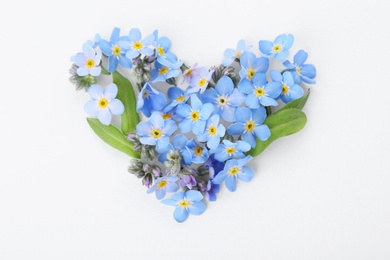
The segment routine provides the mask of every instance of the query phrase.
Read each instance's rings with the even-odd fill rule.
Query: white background
[[[37,1],[8,2],[0,10],[1,89],[0,148],[0,259],[279,259],[390,259],[390,99],[389,65],[390,55],[389,8],[386,1],[270,1],[202,1]],[[257,44],[260,39],[273,40],[278,34],[291,33],[296,37],[292,52],[303,49],[309,53],[308,62],[316,65],[318,76],[304,111],[309,119],[302,132],[276,141],[251,163],[257,175],[249,184],[240,182],[236,192],[230,193],[224,186],[215,203],[208,203],[208,210],[202,216],[192,216],[182,225],[173,220],[173,207],[163,205],[152,195],[147,195],[139,180],[127,172],[128,157],[105,144],[89,128],[83,106],[89,95],[77,91],[69,81],[70,57],[81,50],[82,44],[97,33],[108,39],[114,26],[120,27],[125,35],[133,27],[139,27],[145,36],[155,29],[172,40],[172,50],[189,64],[198,63],[207,67],[221,63],[224,49],[234,47],[240,38],[252,44],[257,53]]]

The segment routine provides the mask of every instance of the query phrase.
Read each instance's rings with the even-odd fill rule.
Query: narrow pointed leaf
[[[116,71],[112,73],[113,78],[113,82],[117,85],[118,91],[117,98],[122,101],[125,109],[123,114],[121,116],[121,129],[123,134],[127,135],[128,133],[135,132],[136,126],[139,122],[139,116],[136,110],[136,98],[135,94],[134,89],[130,81],[119,73]]]
[[[293,134],[301,130],[305,126],[307,119],[305,114],[300,110],[296,108],[288,108],[278,112],[268,117],[264,122],[269,128],[271,132],[271,136],[265,141],[257,140],[256,147],[251,149],[247,154],[250,155],[255,156],[259,154],[265,150],[268,145],[279,138]]]
[[[119,129],[112,125],[107,126],[102,124],[98,119],[92,118],[87,118],[88,123],[97,136],[98,136],[105,142],[114,148],[134,158],[140,158],[140,154],[133,150],[133,144],[127,140],[127,139],[124,135]]]

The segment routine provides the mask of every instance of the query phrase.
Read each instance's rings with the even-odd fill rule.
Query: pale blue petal
[[[260,103],[264,106],[277,106],[278,104],[278,102],[274,99],[270,97],[266,96],[263,96],[261,99]]]
[[[267,77],[265,73],[256,73],[254,77],[253,78],[253,84],[258,87],[262,87],[268,83]],[[247,94],[249,94],[248,92]]]
[[[252,118],[255,122],[257,124],[262,124],[264,121],[266,117],[266,111],[264,107],[261,107],[255,110],[253,110],[252,117]]]
[[[130,41],[135,42],[140,41],[142,36],[140,30],[137,28],[132,28],[129,33],[129,37]]]
[[[253,83],[250,81],[246,79],[243,79],[238,85],[238,90],[242,92],[242,93],[249,94],[253,92],[254,88]]]
[[[196,201],[192,203],[191,204],[188,208],[189,213],[193,215],[200,215],[205,212],[206,208],[205,204],[203,202],[199,201]]]
[[[185,193],[185,197],[187,200],[192,202],[197,201],[201,201],[203,198],[203,194],[202,196],[201,192],[193,190],[190,190]]]
[[[283,81],[283,78],[280,72],[276,70],[271,70],[270,72],[270,76],[272,80],[276,82],[280,82]]]
[[[246,142],[242,141],[238,141],[237,144],[236,149],[240,151],[246,152],[250,150],[251,148],[250,144],[249,144]]]
[[[218,125],[217,130],[217,134],[221,137],[225,135],[226,130],[224,125],[223,124],[219,124],[221,125]]]
[[[231,124],[227,129],[228,134],[233,135],[237,135],[241,134],[245,131],[245,127],[243,123],[233,123],[235,124]]]
[[[175,149],[179,149],[180,150],[184,148],[188,140],[187,139],[184,135],[180,134],[179,134],[175,136],[172,142],[173,146]]]
[[[104,125],[109,125],[111,122],[112,117],[110,112],[109,109],[105,108],[107,109],[102,109],[99,111],[98,118],[100,122]]]
[[[185,133],[186,133],[192,130],[192,120],[188,118],[183,119],[179,124],[179,127],[182,132]]]
[[[165,125],[162,129],[162,132],[166,135],[170,136],[177,130],[177,126],[175,121],[171,120],[165,120]]]
[[[186,104],[182,104],[178,105],[178,106],[176,110],[176,113],[180,116],[185,118],[189,117],[189,116],[192,111],[190,106]]]
[[[166,193],[166,190],[164,189],[157,189],[155,194],[157,199],[159,200],[165,197]]]
[[[77,74],[80,76],[85,76],[89,74],[89,69],[85,67],[81,67],[77,68]]]
[[[174,219],[178,222],[180,223],[185,221],[188,217],[188,213],[189,214],[187,209],[179,206],[175,209],[174,214]]]
[[[142,55],[150,56],[153,55],[154,51],[152,49],[148,48],[144,48],[139,51]]]
[[[154,137],[150,136],[146,136],[144,137],[140,137],[140,141],[142,144],[151,145],[156,145],[156,139]]]
[[[299,50],[295,55],[293,59],[295,64],[299,66],[302,66],[304,64],[308,57],[308,55],[305,51],[301,50]]]
[[[255,126],[254,132],[256,136],[259,140],[263,141],[267,140],[270,136],[271,135],[269,127],[266,125],[261,125],[256,127]]]
[[[114,56],[110,56],[109,59],[108,72],[112,73],[113,72],[115,71],[118,65],[118,59]]]
[[[228,176],[226,171],[220,171],[214,178],[212,181],[212,183],[217,184],[221,184],[227,177]]]
[[[110,39],[111,44],[112,43],[115,43],[119,40],[120,30],[119,28],[115,27],[112,32]],[[99,42],[100,44],[100,41]]]
[[[228,190],[232,192],[234,192],[236,189],[237,185],[236,178],[232,176],[228,176],[226,179],[225,184]]]
[[[104,55],[109,56],[111,56],[113,54],[112,51],[112,44],[109,42],[105,40],[101,40],[98,45],[101,50],[102,51]]]
[[[259,99],[256,95],[252,94],[249,94],[246,98],[245,102],[248,108],[252,109],[256,109],[260,107],[260,103]]]
[[[169,138],[168,136],[165,136],[161,137],[157,140],[156,145],[156,151],[159,153],[165,152],[169,146]]]
[[[201,109],[203,104],[202,103],[196,95],[192,95],[191,98],[191,106],[193,110],[199,110]]]
[[[96,101],[92,100],[88,100],[90,101],[87,101],[84,107],[85,112],[92,115],[97,115],[99,113],[100,109]]]
[[[256,61],[254,65],[255,69],[256,67],[256,72],[264,73],[267,72],[267,71],[269,67],[269,62],[268,58],[264,57],[259,57],[261,58],[256,59]]]
[[[204,104],[200,111],[200,116],[203,120],[207,120],[210,116],[212,113],[214,109],[214,106],[212,104],[208,103]]]
[[[292,34],[288,34],[285,40],[284,41],[283,46],[284,44],[283,48],[286,49],[290,49],[294,41],[294,36]]]
[[[147,46],[151,45],[155,40],[155,36],[152,34],[149,35],[142,40],[142,43]]]
[[[219,79],[215,88],[219,94],[224,96],[229,95],[233,92],[234,86],[232,79],[227,76],[224,76]]]
[[[235,122],[236,120],[235,112],[236,108],[229,106],[225,106],[221,112],[221,117],[228,122]]]
[[[243,141],[244,141],[250,144],[253,149],[256,145],[256,140],[254,136],[249,132],[245,132],[241,137]]]
[[[291,72],[287,71],[283,73],[283,82],[287,85],[291,87],[294,83],[294,82]]]
[[[239,106],[243,103],[245,99],[245,95],[238,90],[239,89],[234,89],[232,93],[229,97],[229,105],[234,107],[238,107]]]
[[[282,86],[280,82],[269,82],[265,87],[265,91],[267,95],[275,99],[280,95],[282,90]]]
[[[163,128],[165,124],[165,120],[162,117],[159,112],[155,111],[156,112],[153,112],[151,116],[149,121],[154,127],[155,128],[159,129]]]
[[[108,107],[111,113],[115,115],[121,115],[124,111],[124,107],[123,103],[119,100],[117,99],[115,99],[110,101]]]
[[[122,67],[127,68],[131,68],[132,66],[132,61],[128,59],[121,55],[119,59],[119,63]]]
[[[243,53],[240,59],[240,65],[246,69],[247,69],[252,66],[255,62],[256,60],[256,56],[253,52],[247,51]]]
[[[260,40],[262,41],[258,41],[260,42],[258,43],[260,52],[266,55],[269,55],[271,52],[273,47],[273,43],[269,41],[264,40]]]
[[[294,85],[290,87],[289,92],[290,97],[294,100],[295,99],[297,99],[303,96],[304,92],[302,88],[299,85],[295,84]]]
[[[207,121],[202,120],[198,120],[193,124],[193,128],[192,130],[194,134],[199,135],[203,134],[205,130],[206,122]]]
[[[235,112],[237,122],[240,122],[245,123],[252,118],[252,114],[251,110],[245,107],[238,107]]]
[[[145,136],[150,135],[150,134],[152,130],[151,125],[150,126],[149,122],[141,122],[137,124],[136,129],[137,134],[139,134],[141,136]]]
[[[118,90],[117,86],[113,83],[112,83],[108,85],[107,85],[105,89],[104,90],[104,97],[109,100],[111,100],[115,98],[117,96]]]
[[[313,78],[316,76],[316,71],[315,67],[311,64],[306,64],[302,66],[301,67],[301,74],[307,77],[312,79]]]
[[[91,85],[88,89],[88,92],[90,96],[93,100],[100,100],[103,96],[104,91],[103,90],[99,85],[93,84],[95,85]]]
[[[210,149],[214,149],[217,148],[220,142],[220,137],[216,135],[212,136],[211,135],[208,141],[207,140],[207,145]],[[200,139],[199,141],[201,141]]]
[[[135,50],[130,49],[130,51],[129,49],[126,53],[126,58],[131,59],[129,60],[136,58],[139,54],[139,52]]]
[[[248,182],[252,180],[254,176],[254,173],[252,169],[248,166],[243,166],[241,172],[237,175],[238,179],[242,180],[240,181]]]
[[[284,50],[280,52],[275,55],[275,59],[279,61],[283,61],[288,57],[289,53],[289,51],[288,50]]]
[[[214,154],[214,158],[218,161],[223,162],[229,159],[231,156],[225,152],[219,152]]]
[[[99,66],[100,67],[95,67],[91,68],[89,73],[93,76],[99,76],[101,73],[101,67]]]
[[[168,199],[162,200],[161,203],[172,206],[177,206],[178,202],[177,204],[178,201],[174,199],[170,198]]]

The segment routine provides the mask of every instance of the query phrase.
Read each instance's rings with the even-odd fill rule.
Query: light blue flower
[[[176,192],[179,188],[178,184],[175,182],[179,180],[177,176],[165,176],[159,178],[155,181],[153,186],[148,189],[147,192],[148,194],[154,192],[157,199],[159,200],[165,197],[167,191],[168,192]]]
[[[242,94],[239,90],[235,88],[232,79],[226,76],[222,76],[218,81],[215,88],[211,88],[205,91],[201,96],[202,101],[205,103],[209,103],[213,104],[215,109],[214,114],[220,114],[223,119],[229,122],[233,122],[236,120],[235,115],[235,109],[243,103],[245,99],[245,95]]]
[[[212,181],[212,182],[216,184],[220,184],[225,181],[226,186],[229,191],[234,192],[237,186],[237,179],[238,179],[244,182],[249,182],[254,176],[254,172],[250,167],[246,165],[252,158],[251,156],[244,157],[246,158],[235,160],[237,159],[232,159],[227,161],[223,170],[218,173]]]
[[[170,51],[171,45],[171,41],[166,37],[165,36],[158,38],[155,42],[155,50],[157,57],[159,57],[169,60],[167,61],[176,62],[177,60],[177,59],[176,55],[172,52]],[[157,33],[156,31],[156,35],[157,37]]]
[[[125,68],[132,68],[132,60],[126,58],[125,54],[127,51],[128,42],[122,37],[120,37],[120,28],[114,28],[109,41],[102,39],[99,41],[98,45],[104,55],[108,56],[108,72],[113,73],[117,68],[118,64]]]
[[[244,141],[238,141],[234,143],[229,141],[230,140],[223,140],[223,144],[221,144],[215,149],[210,152],[214,153],[214,158],[219,161],[223,162],[229,159],[240,159],[245,157],[244,152],[250,151],[251,147],[252,146],[248,143]]]
[[[294,36],[291,34],[285,35],[287,34],[283,34],[278,36],[277,36],[273,42],[264,40],[259,41],[259,49],[261,53],[262,53],[266,56],[271,58],[272,57],[276,59],[276,60],[283,61],[287,58],[289,54],[289,50],[291,47],[294,41]]]
[[[245,102],[246,102],[247,107],[251,109],[255,109],[260,107],[260,105],[265,106],[274,106],[278,105],[277,100],[282,90],[280,82],[272,82],[268,83],[267,76],[263,73],[259,73],[254,76],[252,83],[247,80],[241,81],[238,86],[239,90],[247,95]]]
[[[175,121],[171,120],[164,120],[158,111],[154,111],[148,121],[148,122],[143,121],[139,123],[136,127],[136,132],[140,137],[140,143],[148,145],[156,145],[156,151],[159,153],[165,152],[168,149],[170,136],[176,131],[177,127]]]
[[[182,157],[182,163],[184,163],[183,156],[183,151],[186,151],[186,147],[188,143],[188,139],[182,134],[179,134],[175,135],[172,141],[172,143],[170,143],[166,152],[160,153],[158,160],[163,163],[164,162],[169,159],[167,157],[170,153],[170,152],[175,150],[179,152],[181,152],[180,153]],[[190,162],[186,164],[190,164]]]
[[[137,99],[137,112],[140,111],[146,116],[149,117],[153,111],[160,111],[166,106],[167,102],[165,95],[161,92],[152,87],[148,82],[147,82],[139,93]]]
[[[80,76],[92,75],[93,76],[99,76],[101,72],[100,62],[101,58],[101,54],[99,53],[96,54],[94,49],[89,45],[84,45],[83,48],[83,52],[81,53],[77,53],[76,55],[72,56],[72,61],[78,66],[77,70],[77,74]]]
[[[240,61],[241,67],[241,69],[239,73],[241,80],[248,79],[251,83],[256,73],[266,73],[269,67],[269,61],[266,57],[261,57],[257,58],[255,54],[253,52],[247,51],[242,54]]]
[[[179,127],[182,133],[187,133],[191,131],[196,135],[200,135],[204,133],[207,119],[208,119],[213,111],[213,105],[209,103],[202,104],[202,103],[196,95],[192,95],[190,99],[191,101],[191,106],[187,104],[181,104],[176,108],[176,113],[184,119],[179,123]]]
[[[185,103],[189,97],[190,96],[186,95],[182,89],[178,87],[174,86],[168,89],[168,96],[170,100],[170,102],[163,110],[165,113],[170,111],[175,108],[180,104]]]
[[[88,113],[92,115],[97,115],[100,122],[105,125],[109,125],[111,121],[112,115],[120,115],[124,112],[124,108],[123,103],[119,100],[114,98],[117,96],[118,90],[117,86],[113,82],[104,89],[100,86],[95,84],[89,87],[88,92],[91,98],[85,105],[84,110]]]
[[[203,196],[200,191],[190,190],[184,192],[184,191],[174,194],[170,199],[166,199],[161,202],[167,205],[175,206],[176,208],[174,212],[174,219],[178,222],[182,222],[187,219],[189,214],[196,215],[201,215],[206,209],[206,205],[202,202]]]
[[[244,40],[240,40],[237,44],[236,49],[229,48],[225,50],[224,54],[224,58],[222,62],[223,67],[224,66],[227,66],[231,64],[236,58],[239,59],[244,52],[249,50],[252,46],[253,45],[246,45]]]
[[[309,84],[315,84],[316,69],[315,69],[314,65],[310,64],[304,64],[307,59],[308,55],[305,51],[301,50],[299,50],[296,54],[293,59],[294,63],[289,63],[291,62],[286,60],[283,64],[285,67],[291,70],[295,83],[296,83],[300,84],[301,80]]]
[[[190,84],[191,80],[196,77],[199,76],[200,71],[201,67],[198,67],[198,65],[196,62],[194,65],[187,69],[183,72],[183,79],[181,83],[182,85],[185,81],[186,82],[189,84]]]
[[[88,41],[84,43],[83,47],[85,46],[89,46],[93,48],[94,50],[98,45],[98,44],[101,39],[100,35],[99,34],[95,34],[95,36],[93,40],[88,40]]]
[[[226,129],[225,128],[223,124],[219,124],[220,115],[216,114],[210,117],[207,121],[205,130],[203,134],[197,136],[198,141],[203,142],[207,142],[207,146],[211,149],[217,148],[219,144],[221,139],[225,134]]]
[[[264,107],[261,107],[255,110],[251,110],[245,107],[238,107],[235,112],[236,116],[237,122],[231,125],[227,128],[227,132],[231,135],[241,135],[241,139],[246,142],[250,144],[253,149],[256,145],[256,138],[262,141],[264,141],[268,139],[271,133],[267,125],[263,124],[266,117],[266,112]]]
[[[185,149],[182,151],[183,159],[185,163],[185,164],[189,165],[192,163],[199,164],[203,163],[207,160],[209,156],[209,152],[207,148],[199,145],[192,139],[191,140],[187,142]]]
[[[282,91],[280,95],[280,97],[284,103],[287,103],[291,101],[299,98],[303,96],[304,92],[302,88],[297,84],[295,84],[293,77],[290,71],[285,71],[282,76],[279,71],[273,70],[269,73],[271,77],[274,82],[280,82],[280,83],[282,87]]]
[[[154,41],[156,37],[152,34],[149,35],[143,39],[142,40],[142,35],[139,29],[137,28],[132,28],[129,33],[127,44],[127,46],[126,46],[128,50],[126,53],[126,57],[131,60],[135,58],[141,54],[143,55],[150,56],[154,53],[152,49],[147,46],[151,45]]]
[[[203,93],[206,89],[213,73],[214,73],[214,70],[207,71],[209,70],[205,69],[207,68],[201,67],[198,72],[198,74],[191,79],[189,89],[188,87],[187,91],[189,94],[198,93],[198,92]]]
[[[180,73],[181,72],[180,68],[183,63],[183,61],[172,62],[167,60],[167,59],[162,58],[158,58],[155,63],[155,68],[151,70],[151,82],[166,81],[167,79],[177,77]]]

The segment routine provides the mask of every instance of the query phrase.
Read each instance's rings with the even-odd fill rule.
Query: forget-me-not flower
[[[225,50],[224,54],[224,58],[221,64],[224,66],[227,66],[231,64],[236,58],[239,59],[244,52],[249,50],[252,46],[253,45],[246,45],[244,40],[240,40],[237,44],[236,49],[229,48]]]
[[[197,136],[198,141],[203,142],[207,142],[207,146],[211,149],[217,148],[219,144],[221,139],[225,134],[226,129],[225,128],[223,124],[219,124],[219,122],[220,116],[217,114],[213,114],[207,121],[205,130],[203,134]]]
[[[299,83],[302,81],[301,80],[309,84],[314,84],[315,82],[316,70],[313,64],[305,64],[305,63],[307,59],[308,55],[305,51],[301,50],[299,50],[295,55],[293,59],[294,63],[290,63],[290,61],[286,60],[283,64],[286,68],[290,69],[294,78],[295,83]]]
[[[72,57],[72,61],[78,66],[77,70],[77,74],[80,76],[85,76],[89,74],[93,76],[99,76],[101,72],[100,62],[101,58],[101,54],[99,53],[96,54],[94,48],[89,45],[84,45],[83,47],[83,51],[82,53],[78,53],[74,56]]]
[[[150,187],[147,191],[148,194],[154,192],[157,199],[159,200],[165,197],[167,191],[168,192],[175,192],[177,191],[179,187],[177,183],[175,182],[179,179],[178,178],[177,176],[162,176],[164,177],[157,178],[154,183],[152,187]]]
[[[163,112],[168,112],[175,108],[180,104],[185,103],[189,97],[190,96],[186,95],[182,89],[178,87],[175,86],[168,89],[168,93],[167,93],[170,100],[170,102],[163,110]]]
[[[247,51],[242,54],[240,61],[241,67],[239,74],[241,80],[249,80],[251,83],[256,73],[266,73],[269,67],[269,62],[268,58],[264,57],[261,57],[257,58],[255,54],[253,52]]]
[[[206,89],[213,73],[214,73],[214,69],[209,71],[205,68],[203,67],[199,69],[198,75],[195,76],[191,79],[189,88],[187,90],[188,93],[191,94],[196,93],[198,92],[203,93]]]
[[[139,93],[138,95],[137,102],[137,108],[136,106],[137,112],[142,110],[142,112],[145,116],[150,117],[151,113],[154,111],[160,111],[166,106],[167,102],[165,95],[161,92],[154,88],[147,82]]]
[[[152,49],[147,46],[149,46],[154,42],[155,38],[156,37],[152,34],[149,35],[143,39],[142,40],[142,35],[139,29],[137,28],[132,28],[129,33],[127,44],[127,48],[126,57],[131,60],[135,58],[141,54],[143,55],[150,56],[154,53]]]
[[[187,142],[185,149],[182,152],[184,162],[188,165],[192,163],[198,164],[203,163],[207,160],[209,156],[209,152],[207,148],[203,147],[198,144],[192,139],[191,140]]]
[[[177,77],[180,73],[181,72],[180,68],[183,63],[183,61],[172,62],[166,59],[162,58],[158,58],[155,62],[155,68],[151,70],[151,82],[165,81],[170,78],[175,77]]]
[[[273,42],[264,40],[259,41],[259,44],[258,42],[260,52],[264,54],[266,56],[271,58],[272,57],[276,59],[276,60],[283,61],[288,57],[289,51],[294,41],[294,36],[291,34],[285,35],[287,34],[284,34],[277,36]]]
[[[223,143],[218,145],[220,146],[210,152],[214,153],[214,158],[219,161],[223,162],[229,159],[240,159],[245,157],[244,152],[248,152],[251,148],[250,144],[244,141],[238,141],[234,143],[229,141],[230,140],[223,140]]]
[[[284,103],[287,103],[291,101],[299,98],[303,96],[304,92],[302,88],[297,84],[295,83],[292,75],[290,71],[285,71],[282,75],[281,73],[275,70],[271,70],[270,75],[271,77],[274,82],[280,82],[282,89],[280,96],[280,97]]]

